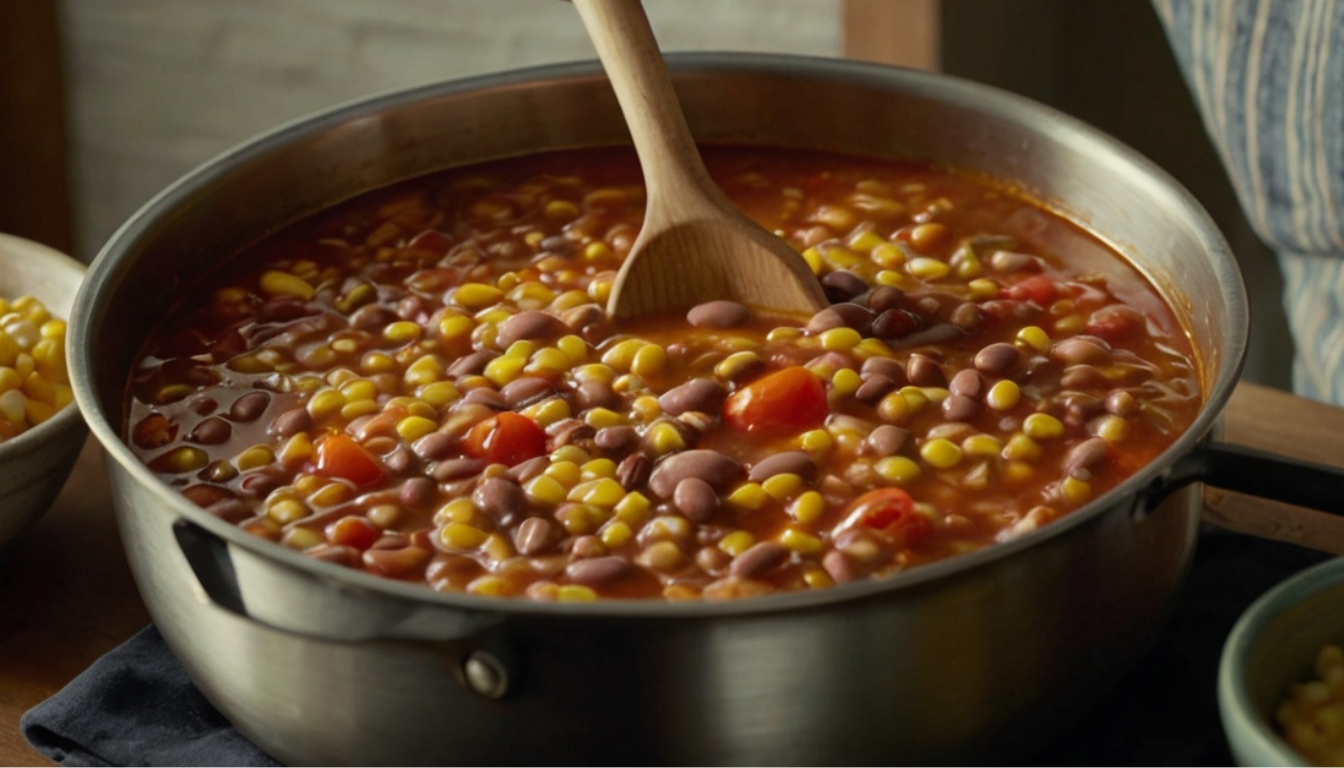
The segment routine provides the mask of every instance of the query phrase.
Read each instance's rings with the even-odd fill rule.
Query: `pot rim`
[[[533,87],[555,81],[606,79],[599,61],[589,60],[522,68],[396,90],[347,102],[291,121],[253,137],[203,163],[158,193],[118,228],[93,261],[80,290],[70,322],[71,378],[77,403],[107,456],[144,487],[153,489],[169,511],[258,556],[335,583],[415,603],[481,613],[629,618],[738,616],[810,609],[912,589],[995,563],[1091,523],[1126,496],[1130,510],[1141,509],[1144,490],[1167,475],[1178,458],[1191,451],[1216,424],[1239,377],[1248,336],[1247,299],[1239,269],[1218,229],[1196,199],[1161,167],[1104,132],[1051,107],[993,87],[952,76],[871,63],[803,55],[724,52],[671,53],[666,57],[673,78],[732,73],[820,79],[902,93],[1036,125],[1049,124],[1056,140],[1078,148],[1099,166],[1128,169],[1167,210],[1195,221],[1227,308],[1229,326],[1216,381],[1205,383],[1204,405],[1191,426],[1155,459],[1114,488],[1048,525],[1012,540],[880,578],[867,579],[822,590],[788,592],[728,601],[599,600],[591,603],[558,603],[438,592],[421,584],[405,583],[311,558],[253,535],[211,515],[159,480],[128,448],[102,408],[93,373],[94,355],[89,342],[112,299],[111,283],[123,254],[194,193],[228,175],[235,166],[256,160],[283,147],[414,102],[480,91]],[[1052,200],[1039,200],[1122,253],[1127,252]],[[1170,304],[1173,287],[1154,284]],[[1130,262],[1153,283],[1141,264]]]

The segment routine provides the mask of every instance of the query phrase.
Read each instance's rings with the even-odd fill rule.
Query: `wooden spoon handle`
[[[572,0],[584,24],[611,81],[632,136],[649,191],[649,212],[661,211],[668,200],[695,199],[686,193],[695,189],[701,198],[720,194],[705,168],[682,112],[653,32],[639,0]],[[680,194],[661,195],[659,191],[675,191]]]

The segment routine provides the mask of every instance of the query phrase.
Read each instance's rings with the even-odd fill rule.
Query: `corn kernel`
[[[879,339],[873,338],[864,338],[852,351],[863,359],[876,356],[888,357],[892,356],[894,352],[889,345]]]
[[[1098,422],[1096,428],[1096,435],[1105,439],[1112,444],[1116,444],[1124,440],[1130,429],[1128,422],[1123,417],[1112,415],[1107,415]]]
[[[607,547],[615,549],[622,547],[633,538],[633,532],[630,526],[624,521],[620,519],[615,519],[605,526],[600,533],[601,540]]]
[[[684,449],[687,447],[681,432],[670,424],[665,422],[659,422],[651,426],[645,433],[645,439],[657,455],[661,456]]]
[[[567,371],[573,366],[573,360],[564,352],[555,348],[547,347],[536,351],[531,357],[524,370],[528,373],[549,372],[562,373]]]
[[[811,534],[795,528],[787,528],[780,537],[780,543],[791,550],[805,556],[819,554],[825,546],[822,540]]]
[[[461,315],[448,314],[439,320],[438,329],[440,337],[448,340],[469,338],[476,325],[472,318]]]
[[[760,484],[752,482],[747,482],[737,487],[727,496],[726,501],[733,506],[750,510],[757,510],[763,507],[769,500],[770,496]]]
[[[1027,436],[1035,440],[1048,440],[1060,437],[1064,431],[1064,424],[1055,417],[1045,413],[1033,413],[1024,420],[1022,429]]]
[[[863,230],[850,237],[847,243],[848,247],[857,252],[871,254],[872,250],[881,245],[887,244],[886,240],[872,230]]]
[[[576,584],[566,584],[559,586],[556,599],[560,602],[592,602],[598,599],[597,593],[591,588],[587,586]]]
[[[1076,505],[1080,505],[1087,502],[1091,496],[1091,485],[1087,482],[1071,476],[1065,478],[1061,484],[1061,493],[1065,500],[1071,504]]]
[[[275,456],[270,446],[258,445],[245,450],[236,457],[234,462],[240,471],[247,471],[272,464],[275,460]]]
[[[409,321],[396,321],[385,327],[382,334],[385,339],[394,343],[403,344],[418,340],[422,333],[422,328],[416,323]]]
[[[581,481],[582,471],[579,465],[571,461],[560,461],[551,463],[543,472],[543,476],[549,477],[553,479],[567,490]]]
[[[796,474],[788,473],[782,473],[770,477],[761,484],[766,493],[777,501],[782,501],[796,493],[802,484],[802,478]]]
[[[483,575],[471,581],[466,588],[468,593],[479,596],[492,597],[508,596],[511,592],[511,587],[508,581],[502,577],[494,575]]]
[[[461,394],[452,382],[444,381],[438,381],[424,385],[416,390],[416,396],[424,402],[435,408],[441,408],[459,399]]]
[[[822,269],[823,263],[820,252],[813,248],[807,248],[800,254],[814,274],[819,275]]]
[[[55,415],[55,410],[52,405],[32,398],[29,398],[25,406],[25,414],[29,422],[34,425],[40,424],[48,420]]]
[[[667,354],[662,346],[655,344],[649,344],[639,349],[635,354],[630,366],[630,372],[643,377],[656,376],[662,372],[666,366],[667,360]]]
[[[496,562],[502,562],[513,556],[516,553],[509,538],[503,535],[497,533],[488,535],[482,547],[482,549],[488,557]]]
[[[312,300],[314,293],[314,288],[303,279],[293,274],[277,270],[268,270],[261,275],[260,282],[261,290],[270,295],[284,295],[295,296],[305,301]]]
[[[991,409],[999,411],[1007,411],[1012,409],[1021,401],[1021,388],[1012,380],[1005,379],[995,383],[986,394],[985,402]]]
[[[564,419],[571,418],[571,409],[568,402],[563,398],[556,397],[548,399],[526,409],[524,413],[533,419],[540,427],[544,428]]]
[[[749,351],[744,351],[731,354],[715,366],[714,373],[718,378],[730,381],[744,374],[762,363],[762,358],[757,353]]]
[[[459,498],[444,504],[436,513],[434,519],[436,524],[453,523],[469,524],[476,519],[477,511],[475,504],[470,498]]]
[[[888,456],[877,461],[874,468],[881,477],[887,481],[897,485],[902,485],[916,480],[921,475],[921,468],[916,462],[904,456]]]
[[[437,422],[420,416],[409,416],[399,421],[396,426],[396,431],[406,442],[412,442],[437,430],[439,426]]]
[[[524,484],[523,489],[527,497],[534,503],[549,506],[554,506],[565,500],[568,491],[565,485],[551,476],[542,474]]]
[[[888,242],[875,246],[869,254],[872,261],[884,271],[890,271],[906,263],[906,254],[897,246]]]
[[[494,305],[500,301],[504,295],[503,291],[493,286],[480,283],[467,283],[460,286],[453,292],[452,301],[458,305],[468,309],[477,310]]]
[[[582,480],[589,480],[607,478],[614,478],[616,475],[617,465],[613,460],[606,458],[598,458],[587,461],[581,465],[582,475]]]
[[[580,382],[593,381],[599,381],[607,383],[612,382],[617,373],[610,367],[604,364],[587,364],[577,367],[573,372],[574,377]]]
[[[718,543],[718,547],[724,552],[734,557],[736,557],[756,543],[755,537],[750,533],[744,530],[738,530],[724,536]]]
[[[1018,484],[1023,483],[1031,479],[1035,472],[1034,467],[1030,464],[1023,461],[1014,461],[1005,462],[1002,471],[1002,476],[1004,480],[1010,483]]]
[[[340,415],[342,419],[349,421],[367,415],[378,413],[380,408],[376,402],[367,400],[363,400],[348,403],[340,409]]]
[[[826,513],[826,504],[824,498],[818,491],[808,490],[797,497],[790,507],[790,513],[798,522],[807,525],[817,521]]]
[[[999,285],[995,281],[985,278],[978,278],[968,282],[968,287],[970,291],[970,299],[977,301],[989,300],[998,296],[999,290]]]
[[[822,332],[819,337],[823,348],[832,351],[846,351],[851,349],[862,341],[862,337],[857,330],[847,327],[837,327]]]
[[[41,324],[40,331],[41,336],[45,338],[58,340],[63,338],[67,329],[67,325],[65,321],[57,319],[51,319]]]
[[[617,518],[629,525],[634,526],[642,524],[647,517],[652,506],[651,501],[640,492],[634,491],[628,493],[616,505],[614,509]]]
[[[965,455],[972,456],[986,457],[999,455],[1003,447],[1002,441],[992,435],[984,434],[976,434],[968,437],[962,442],[961,446]]]
[[[324,485],[309,497],[309,502],[318,507],[328,507],[343,503],[352,499],[354,494],[350,487],[342,483],[335,482]]]
[[[580,365],[587,361],[588,345],[582,338],[576,335],[570,334],[557,339],[556,346],[570,361],[570,367]]]
[[[315,419],[338,413],[347,403],[345,396],[340,391],[333,389],[323,389],[314,393],[307,403],[306,408],[311,416]]]
[[[503,355],[490,361],[485,367],[484,376],[499,387],[511,382],[520,376],[526,363],[525,359]]]
[[[584,413],[584,420],[586,424],[594,429],[600,429],[624,424],[626,420],[624,416],[609,409],[599,407],[590,409]]]
[[[581,448],[575,445],[567,445],[556,449],[550,454],[550,458],[553,463],[568,462],[578,465],[582,465],[590,460],[588,453]]]
[[[946,263],[937,259],[928,257],[916,257],[908,261],[905,266],[906,272],[913,277],[928,281],[938,280],[948,275],[951,270],[950,266]]]
[[[269,518],[279,525],[285,525],[296,521],[308,516],[309,510],[301,501],[291,498],[282,498],[268,505],[266,513]]]
[[[552,302],[551,307],[558,312],[561,312],[583,304],[591,303],[591,299],[586,292],[579,290],[569,290],[556,297]]]
[[[1042,450],[1040,444],[1026,434],[1016,433],[1009,439],[1002,452],[1003,458],[1011,461],[1032,462],[1039,460]]]
[[[1047,352],[1052,344],[1048,333],[1039,327],[1034,325],[1022,328],[1018,333],[1016,337],[1017,341],[1039,352]]]
[[[799,439],[800,446],[803,450],[813,452],[824,452],[830,450],[833,445],[833,439],[829,433],[823,429],[815,429],[803,433]]]
[[[488,537],[486,532],[465,523],[452,522],[444,526],[440,532],[440,537],[443,544],[451,548],[467,550],[475,549],[485,543]]]
[[[962,450],[958,445],[944,438],[938,438],[925,442],[919,449],[921,457],[929,464],[940,469],[946,469],[956,466],[962,460]]]
[[[633,400],[631,407],[633,412],[644,422],[648,422],[662,415],[662,409],[657,398],[651,395],[641,395]]]
[[[782,327],[777,327],[768,332],[766,339],[769,341],[790,341],[798,339],[802,336],[802,332],[799,328],[786,326]]]
[[[622,371],[629,371],[637,353],[647,343],[637,339],[627,339],[617,343],[608,349],[601,357],[601,362],[615,370]]]
[[[892,392],[883,397],[878,406],[878,415],[885,421],[893,424],[900,425],[907,423],[910,419],[914,410],[911,406],[909,400],[900,392]]]
[[[281,447],[278,454],[278,461],[287,466],[295,466],[303,464],[311,458],[313,451],[312,443],[307,433],[301,432],[291,436]]]

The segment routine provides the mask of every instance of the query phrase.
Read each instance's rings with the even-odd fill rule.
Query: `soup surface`
[[[255,534],[319,558],[441,590],[548,600],[641,597],[719,599],[815,588],[893,573],[1020,536],[1056,519],[1116,485],[1166,447],[1193,420],[1202,398],[1188,340],[1167,305],[1125,261],[1078,227],[999,188],[921,165],[808,152],[724,147],[704,152],[713,177],[748,214],[799,247],[835,303],[812,317],[774,317],[731,302],[713,302],[676,314],[617,324],[603,311],[613,278],[641,223],[644,191],[634,153],[615,149],[559,153],[454,170],[370,194],[295,224],[236,256],[186,295],[147,342],[129,385],[127,440],[154,471],[206,510]]]

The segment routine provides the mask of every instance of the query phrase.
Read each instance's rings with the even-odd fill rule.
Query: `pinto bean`
[[[625,425],[607,427],[596,431],[594,442],[598,447],[611,452],[621,453],[631,450],[639,441],[639,434],[633,427]]]
[[[1119,416],[1127,416],[1134,412],[1138,406],[1138,402],[1130,392],[1123,390],[1114,390],[1108,394],[1105,400],[1105,410],[1109,413]]]
[[[893,381],[896,387],[905,385],[909,383],[906,373],[906,367],[894,358],[875,356],[868,359],[862,364],[861,373],[865,378],[875,375],[882,375]]]
[[[716,300],[703,303],[691,308],[686,315],[686,319],[692,326],[704,328],[717,328],[722,329],[739,327],[750,322],[752,318],[752,314],[749,308],[740,303],[726,300]]]
[[[436,481],[446,483],[474,476],[480,473],[486,467],[486,462],[480,459],[468,458],[442,460],[432,466],[429,473]]]
[[[976,303],[966,302],[957,306],[952,312],[949,317],[950,322],[957,327],[968,330],[977,327],[984,319],[984,313]]]
[[[784,564],[789,558],[790,550],[781,544],[774,542],[758,542],[737,556],[733,561],[730,567],[730,573],[735,576],[749,578],[766,573]]]
[[[582,383],[574,392],[575,403],[582,410],[587,410],[595,408],[609,408],[618,403],[620,398],[608,383],[596,380],[590,380]]]
[[[280,414],[268,425],[268,431],[282,438],[289,438],[301,432],[306,432],[312,429],[313,423],[311,416],[305,408],[294,408]]]
[[[270,394],[260,391],[253,391],[243,395],[233,402],[229,410],[229,418],[235,422],[249,422],[254,421],[261,417],[269,405],[271,400]]]
[[[606,312],[596,304],[583,304],[565,311],[562,316],[563,321],[571,330],[580,331],[584,328],[605,322],[608,318]]]
[[[432,432],[414,441],[411,446],[412,450],[423,460],[430,461],[435,461],[443,459],[452,454],[456,443],[451,436],[440,432]]]
[[[506,398],[502,393],[487,386],[481,386],[470,390],[465,394],[460,402],[466,404],[477,404],[484,405],[497,410],[504,410],[509,408]]]
[[[546,551],[556,539],[556,525],[548,519],[543,517],[528,517],[517,528],[514,535],[515,545],[519,553],[529,556],[537,555]]]
[[[617,480],[625,489],[633,489],[643,486],[648,480],[652,471],[652,462],[646,455],[637,452],[631,454],[619,463],[617,467]]]
[[[979,398],[985,390],[985,384],[983,376],[973,368],[968,368],[960,371],[952,377],[948,387],[953,394],[962,395],[972,398]]]
[[[397,319],[396,314],[380,304],[366,304],[353,312],[350,316],[350,325],[355,328],[363,330],[371,330],[380,329]]]
[[[868,405],[875,405],[886,395],[897,388],[897,383],[885,375],[875,374],[867,377],[855,392],[855,398]]]
[[[965,395],[957,394],[952,394],[942,401],[941,407],[944,418],[952,422],[960,422],[971,418],[979,409],[978,401]]]
[[[592,587],[597,587],[612,583],[631,573],[636,566],[623,557],[617,556],[605,556],[578,560],[568,565],[564,573],[571,582]]]
[[[232,428],[229,422],[219,417],[210,417],[200,422],[187,437],[188,442],[211,445],[219,444],[227,441],[231,435]]]
[[[548,456],[539,456],[520,463],[510,468],[506,474],[507,477],[518,483],[525,483],[542,474],[551,463]]]
[[[561,319],[547,312],[539,310],[525,310],[509,317],[500,324],[497,336],[497,342],[501,348],[506,348],[520,340],[551,339],[564,335],[570,330]]]
[[[1001,375],[1017,363],[1021,355],[1020,351],[1011,344],[1000,342],[986,346],[975,355],[974,362],[975,368],[982,373],[992,375]]]
[[[838,585],[853,582],[857,576],[854,566],[849,557],[843,552],[838,550],[830,550],[822,559],[822,567]]]
[[[1039,271],[1040,264],[1037,258],[1028,254],[1003,250],[997,250],[989,256],[988,263],[991,269],[1000,273],[1013,273],[1025,271]]]
[[[538,401],[555,391],[551,382],[544,378],[535,376],[524,376],[505,384],[499,392],[509,409],[517,409]]]
[[[514,516],[522,512],[526,506],[526,498],[518,484],[505,478],[496,477],[487,479],[478,485],[472,497],[478,508],[501,526],[508,526]]]
[[[871,330],[873,336],[886,340],[893,340],[902,338],[912,333],[923,326],[923,320],[919,315],[903,309],[892,308],[887,310],[876,316],[872,323]]]
[[[906,371],[909,381],[916,386],[940,387],[946,384],[947,380],[939,363],[927,355],[916,353],[910,356],[907,362]]]
[[[888,310],[898,307],[904,299],[905,293],[900,289],[893,286],[877,286],[868,294],[866,302],[870,310],[876,314],[880,314]]]
[[[671,389],[658,398],[658,403],[664,412],[674,416],[690,411],[713,412],[720,408],[727,393],[722,384],[710,378],[695,378]]]
[[[701,523],[708,520],[719,506],[719,498],[713,487],[703,479],[696,477],[688,477],[678,483],[673,494],[674,505],[692,522]]]
[[[653,469],[648,483],[651,491],[660,498],[669,498],[682,480],[691,477],[698,477],[704,480],[717,491],[722,491],[744,475],[741,465],[728,455],[709,449],[695,449],[674,454],[663,460]]]
[[[884,424],[873,429],[865,440],[864,445],[865,451],[879,457],[894,456],[906,443],[910,434],[908,430],[889,424]]]
[[[1075,337],[1065,339],[1055,343],[1051,348],[1049,353],[1051,357],[1067,365],[1088,364],[1096,365],[1108,363],[1111,356],[1109,350],[1099,344],[1088,339]]]
[[[415,508],[424,508],[429,506],[434,502],[437,492],[437,484],[432,480],[425,477],[414,477],[405,481],[399,490],[399,498],[407,506]]]
[[[455,378],[470,375],[478,375],[482,373],[489,362],[499,356],[497,352],[490,350],[479,350],[460,357],[449,366],[446,372],[448,376]]]
[[[801,451],[787,451],[780,453],[773,454],[755,463],[750,470],[749,479],[753,482],[761,482],[775,475],[787,473],[797,475],[808,483],[816,477],[818,469],[816,463],[809,454]]]

